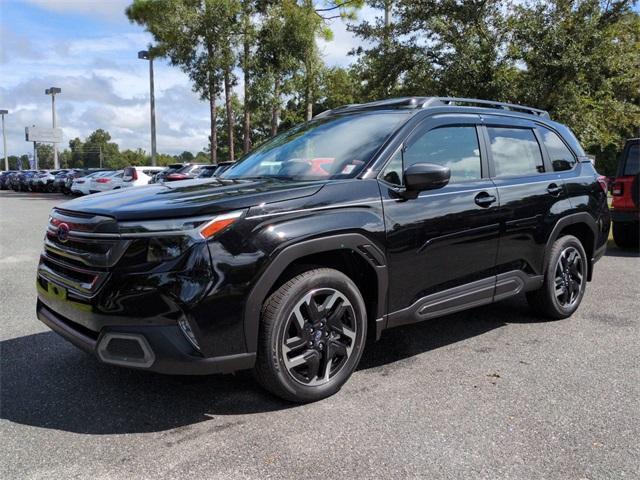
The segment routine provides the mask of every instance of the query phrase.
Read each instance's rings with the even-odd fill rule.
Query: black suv
[[[604,254],[610,223],[605,184],[571,132],[538,109],[479,100],[421,97],[352,105],[326,112],[266,142],[215,179],[179,181],[101,194],[68,202],[52,212],[37,276],[37,317],[81,349],[95,353],[102,362],[172,374],[205,374],[253,368],[260,383],[278,396],[297,402],[313,401],[337,392],[356,368],[368,338],[376,340],[385,329],[433,318],[526,292],[527,300],[541,315],[556,319],[569,317],[578,308],[597,260]]]

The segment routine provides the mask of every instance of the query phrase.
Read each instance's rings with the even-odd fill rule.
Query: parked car
[[[31,174],[26,181],[27,185],[27,190],[35,192],[40,190],[40,184],[39,180],[40,176],[46,176],[48,171],[46,170],[38,170]]]
[[[172,173],[176,172],[186,165],[182,163],[171,164],[167,165],[164,169],[153,176],[149,183],[162,183],[165,179],[166,176]]]
[[[615,243],[622,248],[631,248],[638,249],[640,245],[640,138],[627,140],[618,168],[617,174],[610,187],[613,198],[611,216],[613,224],[613,235]]]
[[[90,182],[89,191],[91,193],[98,193],[113,190],[118,190],[123,188],[123,170],[114,171],[106,172],[102,175],[92,178]]]
[[[6,170],[8,171],[4,171],[0,172],[0,190],[6,190],[10,188],[10,179],[11,175],[15,173],[17,171],[11,170]]]
[[[141,186],[148,185],[153,177],[164,170],[164,167],[150,166],[137,166],[133,167],[128,167],[124,169],[122,187]]]
[[[15,191],[19,191],[19,181],[20,175],[24,172],[21,170],[19,170],[14,172],[8,176],[8,187],[14,190]]]
[[[36,175],[32,179],[32,190],[36,191],[51,192],[56,191],[55,184],[55,180],[57,175],[61,174],[65,174],[69,171],[66,168],[61,170],[45,170],[41,171]]]
[[[598,259],[604,254],[610,225],[607,190],[570,129],[549,119],[547,112],[528,107],[471,99],[415,97],[336,108],[282,133],[236,163],[214,182],[182,181],[73,200],[52,211],[38,271],[38,318],[77,346],[95,354],[104,363],[173,374],[207,374],[253,368],[259,382],[276,395],[295,402],[312,402],[337,392],[357,367],[367,338],[378,339],[386,329],[437,317],[523,293],[540,318],[566,319],[578,309]]]
[[[183,166],[179,169],[173,172],[169,173],[164,176],[164,181],[166,182],[191,179],[197,177],[200,172],[200,169],[207,164],[190,163]]]
[[[54,177],[52,186],[54,191],[61,192],[67,195],[71,193],[70,188],[74,178],[77,178],[81,176],[86,175],[87,170],[74,168],[74,169],[63,170],[57,173]]]
[[[86,195],[90,194],[91,181],[96,178],[102,176],[112,173],[114,171],[106,170],[101,170],[88,173],[87,175],[74,178],[70,187],[70,192],[73,194],[82,195]]]
[[[16,176],[14,180],[13,189],[17,191],[30,191],[31,187],[31,180],[34,175],[39,172],[32,170],[21,170]]]
[[[104,168],[90,168],[86,169],[73,169],[66,173],[67,174],[58,175],[54,183],[60,191],[66,195],[77,193],[88,194],[89,190],[79,189],[73,190],[75,180],[87,177],[88,175],[105,172],[110,172],[111,170]],[[84,185],[85,181],[79,181],[78,185]],[[90,182],[86,182],[87,189]]]
[[[220,162],[215,165],[202,165],[199,170],[196,178],[209,178],[216,177],[226,170],[236,162]]]

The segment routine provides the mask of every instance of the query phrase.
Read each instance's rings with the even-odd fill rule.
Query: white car
[[[95,178],[106,174],[113,173],[112,171],[100,171],[92,173],[85,176],[76,178],[74,179],[70,188],[71,192],[75,194],[88,195],[90,192],[90,188],[91,180]]]
[[[122,188],[127,187],[148,185],[153,176],[165,169],[164,167],[150,166],[135,166],[124,168]]]
[[[101,176],[92,178],[90,182],[89,193],[97,193],[120,189],[123,187],[123,170],[116,171],[111,171]]]

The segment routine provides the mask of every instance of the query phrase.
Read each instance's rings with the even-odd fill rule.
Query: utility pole
[[[33,169],[36,170],[38,170],[38,165],[37,146],[37,142],[34,141],[33,143],[34,149],[34,165]]]
[[[45,95],[51,95],[52,101],[52,125],[55,130],[56,124],[55,101],[55,95],[61,93],[61,89],[57,87],[52,87],[45,90]],[[54,165],[54,169],[59,169],[59,164],[57,147],[57,143],[53,143]]]
[[[99,145],[99,166],[102,170],[103,166],[103,155],[101,145]]]
[[[149,62],[150,94],[151,140],[151,161],[153,166],[156,166],[156,159],[157,155],[156,150],[156,132],[155,109],[154,82],[153,59],[151,48],[148,50],[138,51],[138,58],[150,61]]]
[[[3,145],[3,150],[5,166],[5,170],[8,171],[9,169],[8,157],[7,152],[6,136],[5,125],[5,115],[8,114],[8,110],[0,110],[0,115],[2,118],[2,123]]]

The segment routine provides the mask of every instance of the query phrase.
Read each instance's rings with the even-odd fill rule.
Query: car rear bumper
[[[56,313],[39,300],[37,304],[37,315],[38,319],[75,346],[94,355],[103,363],[167,374],[192,375],[202,375],[220,373],[229,373],[240,370],[252,368],[255,362],[255,353],[245,353],[216,357],[204,357],[198,354],[180,331],[178,326],[126,326],[120,327],[112,326],[103,328],[100,332],[94,332]]]
[[[611,221],[618,223],[625,223],[629,222],[631,223],[640,221],[640,209],[629,210],[625,210],[611,209]]]

